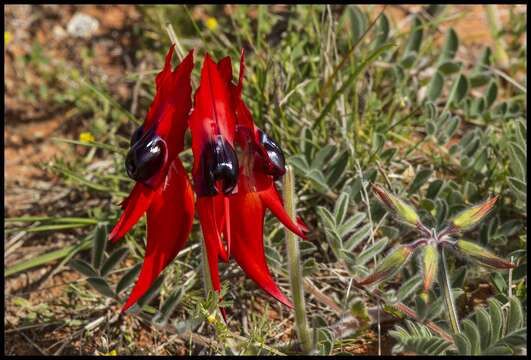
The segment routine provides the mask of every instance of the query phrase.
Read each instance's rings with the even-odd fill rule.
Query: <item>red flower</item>
[[[139,278],[122,311],[126,310],[132,305],[146,292],[163,269],[172,261],[183,246],[191,230],[194,212],[193,203],[193,194],[188,177],[177,154],[184,148],[183,138],[187,125],[187,117],[191,107],[191,90],[190,79],[193,66],[193,51],[191,51],[179,66],[172,72],[170,63],[175,47],[171,47],[166,57],[165,66],[156,79],[157,92],[143,125],[135,132],[131,140],[132,146],[126,158],[126,166],[129,175],[137,181],[130,195],[122,203],[123,213],[109,236],[110,242],[115,242],[125,235],[146,211],[147,213],[147,247],[144,261]]]
[[[216,291],[220,292],[220,282],[218,270],[218,257],[226,262],[231,254],[249,277],[255,281],[260,287],[287,306],[292,306],[290,301],[281,293],[271,276],[265,259],[263,239],[263,226],[265,211],[268,207],[286,227],[301,237],[305,237],[301,228],[290,219],[283,208],[281,199],[272,180],[285,174],[285,162],[283,153],[279,146],[261,130],[254,127],[251,114],[241,98],[242,85],[244,74],[244,54],[242,50],[239,81],[237,85],[232,84],[232,65],[229,57],[224,58],[216,66],[209,55],[206,56],[202,71],[201,84],[196,95],[194,109],[190,121],[194,155],[194,181],[198,197],[197,206],[206,246],[213,287]],[[215,165],[225,166],[231,170],[217,173],[228,175],[214,179],[219,183],[217,187],[213,186],[214,181],[204,181],[203,177],[205,173],[216,174],[215,170],[209,172],[200,165],[205,163],[203,159],[210,159],[216,157],[218,153],[223,154]],[[241,150],[239,159],[235,154],[234,147],[235,141]],[[220,150],[204,145],[218,141]],[[224,248],[221,234],[226,244]]]
[[[124,311],[140,298],[183,246],[189,234],[193,217],[193,192],[187,176],[177,155],[183,148],[184,133],[188,123],[191,131],[194,160],[192,172],[194,190],[197,197],[197,211],[203,234],[213,288],[219,293],[221,289],[218,267],[219,259],[227,262],[232,254],[247,275],[269,294],[288,306],[293,306],[276,285],[268,269],[264,252],[263,227],[265,212],[268,208],[290,230],[303,238],[308,228],[299,219],[297,224],[291,220],[285,211],[274,181],[285,173],[285,159],[280,146],[264,132],[254,126],[251,114],[241,97],[244,72],[244,54],[242,50],[238,85],[232,84],[232,67],[230,58],[226,57],[216,64],[207,53],[202,67],[200,85],[194,96],[194,109],[187,119],[190,108],[190,75],[193,65],[191,52],[174,72],[170,72],[170,62],[173,51],[173,46],[166,58],[165,68],[157,77],[157,93],[143,126],[133,135],[132,146],[126,160],[128,174],[137,181],[132,193],[123,203],[125,211],[109,237],[113,242],[124,235],[147,209],[148,220],[148,241],[145,260],[139,280],[125,306]],[[236,147],[241,150],[237,156]]]

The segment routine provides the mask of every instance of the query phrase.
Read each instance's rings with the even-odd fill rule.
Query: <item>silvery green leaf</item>
[[[454,341],[458,351],[458,354],[463,355],[472,355],[472,347],[471,343],[466,336],[462,333],[458,334],[453,334]]]
[[[345,221],[338,226],[337,229],[339,236],[343,238],[346,235],[351,232],[366,218],[366,214],[363,212],[357,212],[357,213],[350,217]]]
[[[490,338],[492,333],[492,322],[490,317],[488,313],[485,309],[482,308],[477,310],[475,315],[476,317],[476,322],[478,326],[482,333],[481,338],[481,349],[484,350],[491,344]]]
[[[96,229],[94,236],[94,240],[92,252],[92,264],[95,269],[98,270],[100,269],[103,260],[105,249],[107,242],[107,226],[103,224],[99,224]]]
[[[515,296],[510,298],[510,304],[508,316],[507,321],[507,334],[521,328],[523,321],[523,315],[522,308],[520,302]]]
[[[165,326],[168,320],[181,300],[183,296],[183,291],[180,287],[172,293],[164,302],[161,307],[160,311],[154,316],[152,320],[156,325],[161,326]]]
[[[375,256],[376,256],[382,252],[386,247],[388,243],[388,239],[384,237],[370,246],[359,254],[357,260],[357,264],[359,265],[363,265],[365,264]]]
[[[404,54],[407,54],[413,52],[418,52],[422,41],[423,33],[423,24],[420,17],[416,16],[413,21],[412,25],[409,39],[405,49]]]
[[[371,229],[371,227],[369,223],[367,223],[355,232],[346,240],[345,239],[344,245],[345,249],[351,251],[357,247],[361,242],[369,237]]]
[[[458,61],[444,61],[438,66],[437,71],[444,75],[450,75],[456,73],[460,71],[462,66],[462,62]]]
[[[82,260],[78,259],[74,259],[70,261],[69,265],[77,271],[82,274],[88,277],[97,277],[98,275],[97,271],[88,263]]]
[[[406,299],[422,285],[422,280],[421,276],[417,274],[417,275],[413,276],[403,283],[401,285],[397,293],[397,298],[399,301],[403,301]]]
[[[140,272],[142,265],[142,263],[138,263],[125,273],[118,283],[116,287],[116,293],[119,294],[134,282]]]
[[[459,104],[466,96],[468,92],[469,87],[468,80],[466,76],[461,73],[454,83],[450,92],[448,99],[448,103],[452,104]]]
[[[313,169],[317,169],[319,170],[323,168],[328,160],[334,155],[337,150],[336,146],[331,144],[327,144],[327,145],[320,149],[313,160],[311,164],[311,168]]]
[[[445,60],[450,60],[454,58],[458,48],[459,44],[459,42],[457,34],[453,28],[449,28],[447,32],[440,57],[440,61]]]
[[[433,172],[433,170],[429,169],[422,169],[417,172],[417,173],[408,190],[409,193],[415,193],[429,178]]]
[[[381,45],[385,43],[388,37],[390,29],[389,21],[386,15],[382,13],[376,27],[375,44],[375,48],[377,48],[381,46]]]
[[[487,89],[485,97],[486,107],[487,108],[491,107],[491,106],[494,102],[496,100],[497,94],[497,86],[495,82],[493,81],[492,80]]]
[[[436,101],[440,95],[442,91],[444,83],[444,79],[443,75],[439,72],[436,72],[430,81],[427,91],[427,99],[431,101]]]
[[[503,327],[503,312],[500,303],[496,299],[492,298],[488,300],[489,306],[489,314],[492,321],[492,331],[490,339],[490,344],[494,344],[498,342],[498,341],[502,335]]]
[[[344,192],[342,192],[339,196],[334,207],[334,211],[335,223],[338,224],[342,224],[347,214],[348,207],[349,205],[349,201],[350,197],[348,193]]]
[[[115,250],[108,258],[103,264],[100,271],[101,276],[105,276],[127,255],[129,250],[127,248],[123,247]]]
[[[87,282],[96,290],[103,295],[109,297],[115,298],[117,296],[114,292],[109,286],[105,280],[99,277],[89,277],[91,278],[87,278]]]
[[[481,351],[480,348],[480,340],[481,336],[479,330],[475,324],[475,323],[468,319],[462,321],[463,334],[464,333],[470,342],[471,346],[471,355],[479,355]]]

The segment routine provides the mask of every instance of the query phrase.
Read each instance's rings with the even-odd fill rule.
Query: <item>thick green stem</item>
[[[445,305],[448,314],[451,327],[453,333],[457,334],[461,333],[457,313],[453,296],[451,289],[450,279],[449,277],[445,255],[445,250],[443,247],[441,250],[441,263],[439,269],[439,283],[441,287]]]
[[[312,338],[311,338],[305,310],[304,293],[302,271],[300,253],[297,240],[294,234],[286,229],[286,236],[288,260],[289,278],[295,310],[295,319],[298,337],[303,349],[304,353],[309,353],[313,350]],[[284,180],[284,203],[288,216],[294,221],[296,221],[296,211],[293,169],[287,165]]]
[[[202,274],[205,297],[207,297],[209,293],[212,289],[212,285],[211,280],[209,267],[207,254],[206,253],[206,246],[204,238],[202,241],[203,242],[203,246],[201,246],[201,274]]]

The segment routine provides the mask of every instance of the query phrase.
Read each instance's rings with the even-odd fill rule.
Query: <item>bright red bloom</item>
[[[263,230],[265,212],[268,208],[289,230],[304,238],[308,228],[299,218],[295,224],[285,211],[274,181],[285,173],[285,159],[280,146],[263,131],[254,126],[252,115],[241,97],[244,74],[244,54],[242,50],[238,85],[232,84],[232,65],[228,56],[216,64],[207,53],[202,67],[200,85],[194,96],[194,108],[187,119],[191,104],[190,74],[193,66],[192,53],[172,73],[170,63],[173,52],[173,46],[167,55],[164,70],[156,77],[157,92],[143,126],[136,131],[132,139],[132,147],[126,159],[128,175],[138,181],[131,194],[122,204],[125,210],[109,237],[113,242],[123,236],[147,210],[148,238],[145,261],[138,281],[123,310],[129,308],[147,291],[156,278],[182,248],[190,232],[193,219],[193,190],[177,154],[183,150],[184,131],[190,126],[194,159],[192,173],[194,190],[197,196],[197,210],[203,234],[213,288],[219,293],[221,289],[218,267],[219,259],[227,262],[232,255],[247,275],[269,294],[288,306],[292,305],[275,283],[269,271],[264,253]],[[237,156],[236,147],[241,150]]]
[[[231,254],[247,275],[263,289],[278,300],[288,306],[292,306],[290,301],[283,295],[272,278],[266,263],[263,239],[263,226],[266,208],[270,209],[286,227],[301,237],[305,237],[301,228],[290,219],[283,207],[281,199],[274,185],[274,178],[281,176],[285,173],[284,157],[279,146],[261,130],[255,127],[250,112],[241,98],[242,85],[244,76],[244,54],[242,50],[239,81],[237,85],[232,84],[232,65],[229,57],[224,58],[216,66],[207,54],[203,67],[201,84],[195,99],[194,111],[191,116],[190,126],[192,131],[194,157],[194,180],[198,197],[197,206],[206,246],[213,287],[219,293],[220,283],[218,268],[218,257],[226,262]],[[201,178],[205,174],[200,166],[202,159],[210,157],[213,150],[204,144],[213,142],[216,137],[226,140],[221,142],[226,145],[226,151],[233,154],[235,142],[241,150],[239,158],[234,159],[229,156],[221,157],[225,161],[230,162],[232,166],[238,166],[237,186],[234,188],[231,176],[229,191],[222,191],[229,187],[203,188],[205,182]],[[223,127],[217,125],[223,123],[230,125]],[[225,249],[222,239],[222,234],[226,244]]]
[[[160,273],[175,257],[184,244],[191,230],[194,212],[193,203],[193,194],[188,177],[177,154],[184,148],[184,133],[187,127],[187,117],[191,107],[191,72],[193,68],[193,51],[191,51],[179,66],[172,72],[170,62],[175,48],[171,47],[166,57],[165,66],[156,78],[157,91],[143,125],[133,134],[132,147],[127,157],[126,164],[129,175],[137,181],[130,195],[121,203],[124,210],[118,222],[108,237],[111,242],[115,242],[128,232],[144,213],[147,212],[147,246],[145,260],[138,280],[122,311],[126,310],[138,300],[149,288]]]

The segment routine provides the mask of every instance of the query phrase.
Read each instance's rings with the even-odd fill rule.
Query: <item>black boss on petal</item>
[[[131,147],[141,139],[143,135],[143,125],[142,125],[136,129],[131,137],[130,141],[130,145]]]
[[[203,151],[200,166],[200,173],[194,180],[197,196],[212,196],[218,194],[218,191],[222,191],[225,194],[231,194],[237,184],[239,167],[236,152],[229,142],[220,135],[216,135],[214,140],[208,143]],[[216,188],[220,181],[221,189]]]
[[[130,178],[136,181],[142,182],[144,183],[157,173],[163,165],[164,163],[167,151],[165,141],[155,133],[153,129],[149,129],[140,139],[136,141],[127,154],[125,163],[127,172]]]
[[[258,140],[262,147],[266,150],[268,159],[266,159],[263,170],[268,174],[273,176],[277,178],[285,174],[285,158],[282,150],[278,144],[262,130],[258,129]]]

